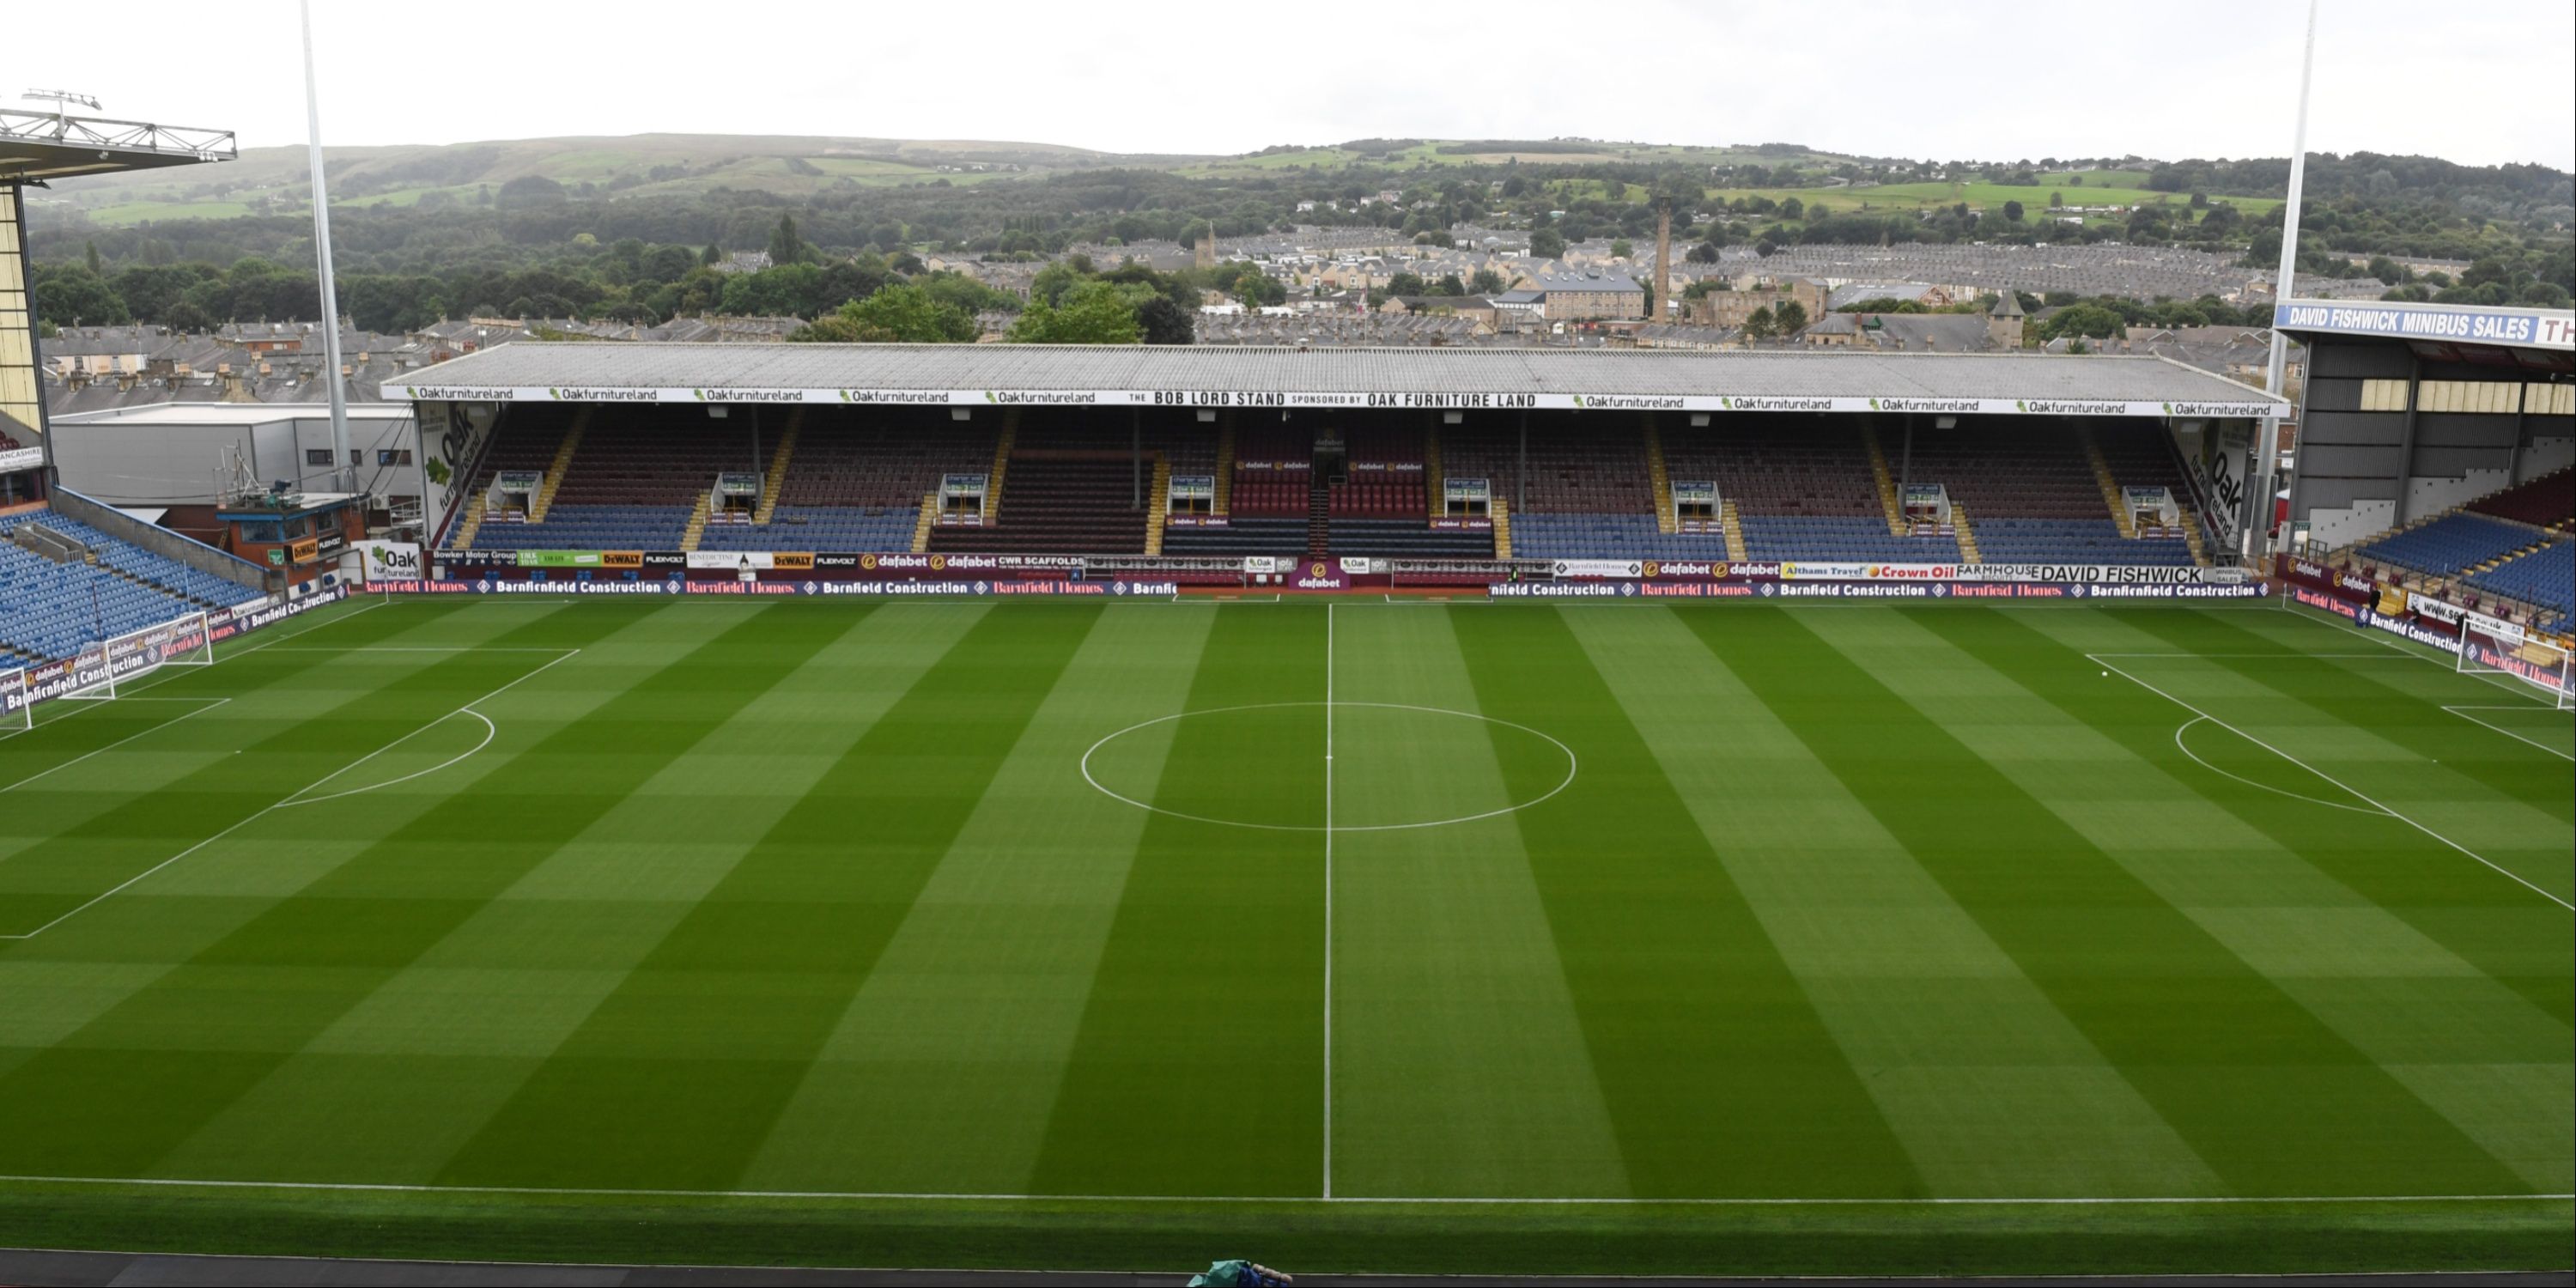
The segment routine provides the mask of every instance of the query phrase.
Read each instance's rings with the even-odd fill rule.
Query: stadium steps
[[[939,493],[924,494],[918,513],[916,527],[911,546],[911,552],[917,554],[926,553],[938,513]]]
[[[711,506],[711,495],[703,492],[698,497],[686,522],[679,548],[684,552],[694,552],[699,550],[709,518]]]
[[[1445,512],[1445,497],[1444,476],[1440,450],[1439,436],[1436,426],[1426,426],[1424,432],[1423,453],[1425,477],[1425,496],[1430,518],[1442,517]]]
[[[1721,520],[1728,558],[1732,562],[1749,562],[1749,557],[1740,516],[1736,503],[1730,500],[1721,501]]]
[[[1501,497],[1497,496],[1490,499],[1489,508],[1494,527],[1495,557],[1506,561],[1513,557],[1508,503]]]
[[[1234,413],[1230,410],[1224,413],[1219,432],[1212,510],[1215,515],[1230,515],[1231,487],[1235,450],[1235,436]]]
[[[764,483],[762,497],[754,519],[755,524],[764,525],[771,523],[784,486],[806,410],[800,406],[791,412]]]
[[[1910,529],[1904,521],[1902,504],[1897,492],[1896,483],[1886,461],[1874,427],[1864,424],[1861,433],[1891,536],[1910,536]]]
[[[1158,558],[1162,552],[1168,503],[1171,469],[1168,459],[1158,452],[1155,456],[1155,465],[1148,495],[1153,501],[1146,514],[1145,555]]]
[[[593,406],[585,405],[577,413],[563,440],[553,463],[548,470],[538,495],[531,500],[528,522],[535,523],[543,521],[570,467],[593,413]]]
[[[1977,545],[1967,506],[1953,502],[1951,509],[1951,516],[1955,531],[1955,535],[1963,563],[1978,564],[1983,562],[1982,555]]]
[[[1654,494],[1658,532],[1665,535],[1677,534],[1678,529],[1670,478],[1654,416],[1644,413],[1646,446],[1650,478]]]
[[[2124,496],[2092,429],[2084,425],[2079,431],[2088,462],[2122,537],[2135,540],[2138,533]]]
[[[2199,517],[2189,504],[2180,497],[2176,497],[2178,520],[2183,532],[2184,539],[2197,566],[2204,567],[2212,566],[2212,562],[2204,541]]]
[[[482,522],[485,513],[492,500],[492,488],[497,486],[497,482],[469,501],[447,548],[462,550],[471,549]]]
[[[1328,554],[1330,546],[1330,496],[1329,485],[1322,476],[1318,471],[1310,484],[1310,499],[1308,519],[1308,556],[1320,558]]]
[[[1003,498],[1003,492],[1009,461],[1015,442],[1019,417],[1018,408],[1005,410],[1002,429],[998,436],[993,460],[989,470],[985,506],[986,523],[990,524],[999,522]]]

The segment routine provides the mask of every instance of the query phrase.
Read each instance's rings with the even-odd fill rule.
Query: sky
[[[972,7],[768,0],[756,6],[527,0],[451,11],[351,0],[314,0],[325,143],[356,145],[659,132],[1019,140],[1133,152],[1229,153],[1367,137],[1586,138],[1709,145],[1782,141],[1838,152],[1945,160],[2136,154],[2163,159],[2286,155],[2291,148],[2305,7],[2296,0],[2170,0],[2157,4],[1963,6],[1902,0],[1775,3],[1645,0],[1596,5],[1500,0],[1418,5],[1396,0],[1307,0],[1292,6],[1153,2],[1131,6],[986,0]],[[2576,170],[2576,7],[2565,0],[2323,0],[2309,149],[2434,155],[2465,163],[2533,162]],[[0,97],[31,88],[78,90],[103,100],[102,116],[234,129],[243,148],[303,142],[306,123],[293,7],[267,6],[260,21],[209,23],[196,0],[130,0],[117,6],[116,34],[44,42],[11,63]]]

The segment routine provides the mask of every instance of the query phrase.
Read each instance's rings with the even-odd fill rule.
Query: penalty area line
[[[1973,1207],[2002,1206],[2217,1206],[2568,1202],[2576,1193],[2341,1195],[2262,1196],[2258,1195],[1975,1197],[1800,1197],[1698,1197],[1266,1196],[1256,1195],[1086,1194],[567,1187],[14,1175],[0,1175],[0,1184],[446,1195],[469,1195],[986,1203],[1212,1204],[1486,1206],[1776,1207],[1780,1206]]]
[[[418,734],[503,693],[582,652],[579,648],[560,650],[560,656],[473,699],[450,712],[403,733],[387,743],[277,801],[246,816],[27,932],[0,935],[0,941],[26,941],[34,938],[262,818],[289,806],[315,802],[302,799],[310,792],[376,758]],[[488,731],[491,722],[479,712],[471,712],[486,722]]]
[[[2143,679],[2112,663],[2110,654],[2086,654],[2088,659],[2157,695],[2307,771],[2382,812],[2569,911],[2576,912],[2576,905],[2476,853],[2441,833],[2277,747]]]
[[[0,793],[5,793],[123,746],[147,735],[170,727],[232,701],[232,697],[202,698],[180,698],[152,699],[153,701],[200,702],[206,705],[163,721],[82,755],[55,765],[0,788]]]

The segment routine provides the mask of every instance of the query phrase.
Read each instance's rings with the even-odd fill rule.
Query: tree
[[[1792,196],[1783,200],[1779,206],[1779,215],[1785,220],[1801,220],[1804,216],[1805,206],[1800,198]]]
[[[1468,290],[1470,294],[1487,295],[1503,292],[1508,285],[1502,275],[1490,268],[1477,268],[1468,281]]]
[[[1012,325],[1005,339],[1013,343],[1110,345],[1139,343],[1143,335],[1134,309],[1110,282],[1088,281],[1065,292],[1058,305],[1035,299]]]
[[[811,253],[800,232],[792,215],[782,214],[770,235],[767,248],[772,267],[781,267],[805,262]]]
[[[1747,339],[1760,340],[1772,338],[1778,332],[1775,316],[1770,306],[1755,309],[1747,318],[1743,327],[1743,332]]]
[[[702,252],[699,261],[703,266],[713,266],[723,262],[725,258],[724,252],[718,243],[711,241]]]
[[[1409,271],[1399,271],[1389,277],[1385,289],[1391,296],[1419,296],[1428,293],[1425,281],[1418,275]]]
[[[1185,345],[1195,343],[1195,314],[1184,309],[1167,296],[1157,294],[1135,307],[1135,315],[1143,343],[1163,345]]]
[[[1559,259],[1565,254],[1566,244],[1563,235],[1552,228],[1541,227],[1531,233],[1530,244],[1532,256],[1544,259]]]
[[[2051,191],[2049,205],[2052,210],[2062,208],[2064,204],[2063,192]]]
[[[1622,259],[1631,257],[1633,253],[1632,243],[1627,238],[1619,238],[1613,240],[1609,248],[1610,257]]]
[[[85,264],[90,273],[94,275],[103,276],[101,256],[94,239],[85,243]]]
[[[1774,323],[1782,337],[1790,336],[1804,329],[1810,322],[1803,305],[1793,299],[1780,301],[1775,307]]]
[[[2023,221],[2025,216],[2025,208],[2019,200],[2007,200],[2002,208],[2005,219],[2012,223],[2019,223]]]
[[[925,343],[967,343],[976,340],[978,332],[973,316],[961,308],[938,301],[923,287],[907,283],[884,286],[865,298],[843,304],[835,315],[859,329],[861,339],[882,342]]]
[[[34,300],[38,316],[57,325],[124,325],[132,320],[126,301],[100,276],[79,265],[56,269],[39,264],[34,282]]]
[[[498,191],[496,205],[501,210],[523,210],[563,205],[570,199],[562,185],[544,176],[531,174],[518,176],[502,184]]]

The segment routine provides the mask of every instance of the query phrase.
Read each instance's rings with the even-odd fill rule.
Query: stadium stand
[[[1128,455],[1049,449],[1016,450],[1009,459],[1006,482],[991,527],[939,526],[931,532],[932,551],[966,553],[1133,554],[1145,549],[1146,513],[1134,504],[1134,467]]]
[[[699,549],[724,551],[793,550],[885,552],[910,550],[923,497],[936,491],[944,474],[988,472],[994,456],[998,433],[989,422],[952,423],[945,417],[910,416],[899,410],[870,413],[862,423],[810,416],[796,444],[770,524],[713,524],[704,531]]]
[[[2544,611],[2544,624],[2562,625],[2576,615],[2576,541],[2559,539],[2535,551],[2511,557],[2492,568],[2466,577],[2463,584],[2475,590],[2528,603]]]
[[[2543,536],[2529,527],[2476,514],[2457,511],[2361,547],[2358,553],[2363,560],[2437,577],[2454,577],[2476,566],[2498,560],[2538,543]]]
[[[2560,469],[2549,474],[2488,495],[2470,503],[2466,508],[2474,512],[2559,531],[2576,531],[2576,469]]]
[[[1306,518],[1250,517],[1238,514],[1223,528],[1167,528],[1163,537],[1162,552],[1168,556],[1214,557],[1268,556],[1295,560],[1305,554],[1309,535]]]
[[[75,656],[86,646],[197,611],[256,597],[237,583],[206,574],[121,541],[45,508],[0,518],[0,644],[20,662]],[[31,547],[50,548],[59,559]]]
[[[1541,558],[1573,558],[1726,560],[1728,551],[1723,533],[1666,534],[1660,531],[1658,520],[1651,514],[1565,514],[1523,513],[1511,517],[1515,554]]]
[[[486,494],[500,473],[515,471],[545,471],[553,465],[566,435],[570,432],[577,411],[573,407],[553,404],[514,404],[506,411],[465,488],[466,502],[459,515],[460,522],[484,507]]]
[[[1669,435],[1662,445],[1669,475],[1678,479],[1711,479],[1717,484],[1720,500],[1738,515],[1747,557],[1759,561],[1836,560],[1903,562],[1956,562],[1961,554],[1954,536],[1898,536],[1891,533],[1865,442],[1856,427],[1806,418],[1781,417],[1746,425]]]

